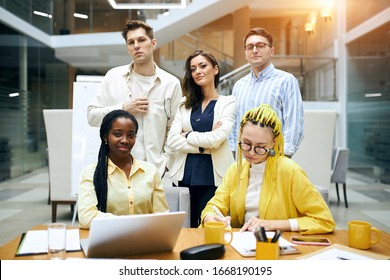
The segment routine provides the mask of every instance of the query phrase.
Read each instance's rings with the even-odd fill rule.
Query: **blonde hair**
[[[276,178],[276,167],[277,161],[280,156],[284,156],[284,139],[282,133],[282,124],[276,113],[269,104],[263,104],[258,107],[248,110],[244,115],[241,121],[240,126],[240,131],[238,139],[238,144],[241,140],[241,137],[244,125],[248,122],[262,127],[266,127],[270,128],[274,137],[274,146],[275,156],[267,156],[266,163],[266,168],[265,166],[263,185],[267,186],[271,185],[272,180]],[[242,152],[239,146],[237,149],[238,153],[237,158],[237,170],[236,179],[239,184],[239,180],[241,172],[242,166]],[[239,188],[238,184],[237,190]]]

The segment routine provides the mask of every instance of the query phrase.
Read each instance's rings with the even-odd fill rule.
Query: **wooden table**
[[[127,257],[127,259],[149,259],[172,260],[180,260],[180,251],[195,246],[203,244],[203,239],[204,229],[190,228],[183,228],[180,233],[176,246],[172,252],[157,253],[131,256]],[[0,260],[44,260],[48,259],[48,254],[43,254],[26,256],[14,257],[20,240],[20,236],[1,247],[0,248]],[[371,247],[371,250],[363,250],[366,252],[370,252],[390,256],[390,234],[381,231],[381,239],[379,243]],[[347,230],[337,230],[331,234],[315,235],[318,237],[325,237],[329,239],[332,244],[335,243],[343,245],[347,245]],[[282,255],[279,259],[283,260],[294,259],[305,254],[310,253],[323,248],[323,246],[317,246],[301,245],[296,247],[302,252],[298,255]],[[255,257],[243,257],[239,254],[229,245],[224,248],[226,248],[225,254],[222,259],[231,260],[253,260]],[[81,250],[77,252],[66,252],[66,258],[85,258],[84,254]],[[295,236],[299,234],[292,232],[285,232],[282,237],[291,242],[291,236]],[[89,230],[80,229],[80,239],[87,238],[89,234]],[[45,224],[32,228],[32,230],[46,229]]]

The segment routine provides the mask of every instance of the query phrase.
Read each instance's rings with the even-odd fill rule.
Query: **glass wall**
[[[88,33],[99,32],[114,32],[118,31],[118,27],[122,26],[126,19],[130,18],[143,20],[150,19],[155,19],[160,14],[162,14],[168,10],[156,9],[146,9],[142,10],[132,9],[113,9],[107,0],[12,0],[0,0],[0,6],[50,35],[58,35]],[[125,1],[117,0],[117,4],[130,3],[139,3],[170,4],[180,3],[180,0],[155,0]]]
[[[351,151],[350,158],[350,168],[375,178],[384,183],[390,183],[390,55],[390,22],[354,41],[347,46],[348,52],[348,104],[347,108],[348,112],[348,145]]]
[[[46,138],[42,110],[46,108],[69,108],[69,67],[55,58],[54,50],[24,35],[20,34],[0,23],[0,154],[0,181],[21,175],[46,165]]]

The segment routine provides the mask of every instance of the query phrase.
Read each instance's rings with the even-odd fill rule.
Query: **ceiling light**
[[[52,18],[52,15],[42,12],[38,11],[33,11],[34,14],[40,16],[50,18]]]
[[[323,10],[322,8],[320,12],[321,16],[321,17],[326,18],[331,16],[331,10],[327,8],[323,8]]]
[[[117,4],[115,0],[107,0],[111,6],[115,9],[182,9],[186,8],[186,0],[181,0],[180,3],[118,3]]]
[[[331,20],[333,7],[334,5],[333,0],[328,0],[323,2],[323,7],[320,11],[320,16],[326,21]]]
[[[315,25],[311,22],[306,22],[304,27],[306,32],[309,34],[313,34],[314,32]]]
[[[377,97],[381,97],[382,95],[382,93],[366,93],[364,96],[367,98]]]
[[[19,95],[19,93],[17,92],[13,93],[11,93],[10,92],[9,97],[18,97]]]
[[[305,31],[309,32],[314,30],[313,24],[309,22],[308,22],[306,23],[305,24]]]
[[[88,15],[78,13],[74,13],[73,16],[77,18],[86,19],[88,19]]]

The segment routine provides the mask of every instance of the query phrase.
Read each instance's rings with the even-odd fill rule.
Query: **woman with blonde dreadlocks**
[[[275,111],[267,103],[246,112],[241,122],[239,138],[237,162],[232,164],[225,174],[222,184],[218,187],[214,196],[208,203],[202,213],[202,225],[209,221],[222,221],[236,228],[241,228],[241,231],[254,231],[256,227],[261,226],[268,230],[298,231],[302,234],[312,234],[332,232],[336,226],[329,208],[321,195],[310,181],[304,171],[292,160],[284,156],[284,140],[282,134],[282,124]],[[225,217],[223,218],[216,215],[213,209],[215,205]]]

